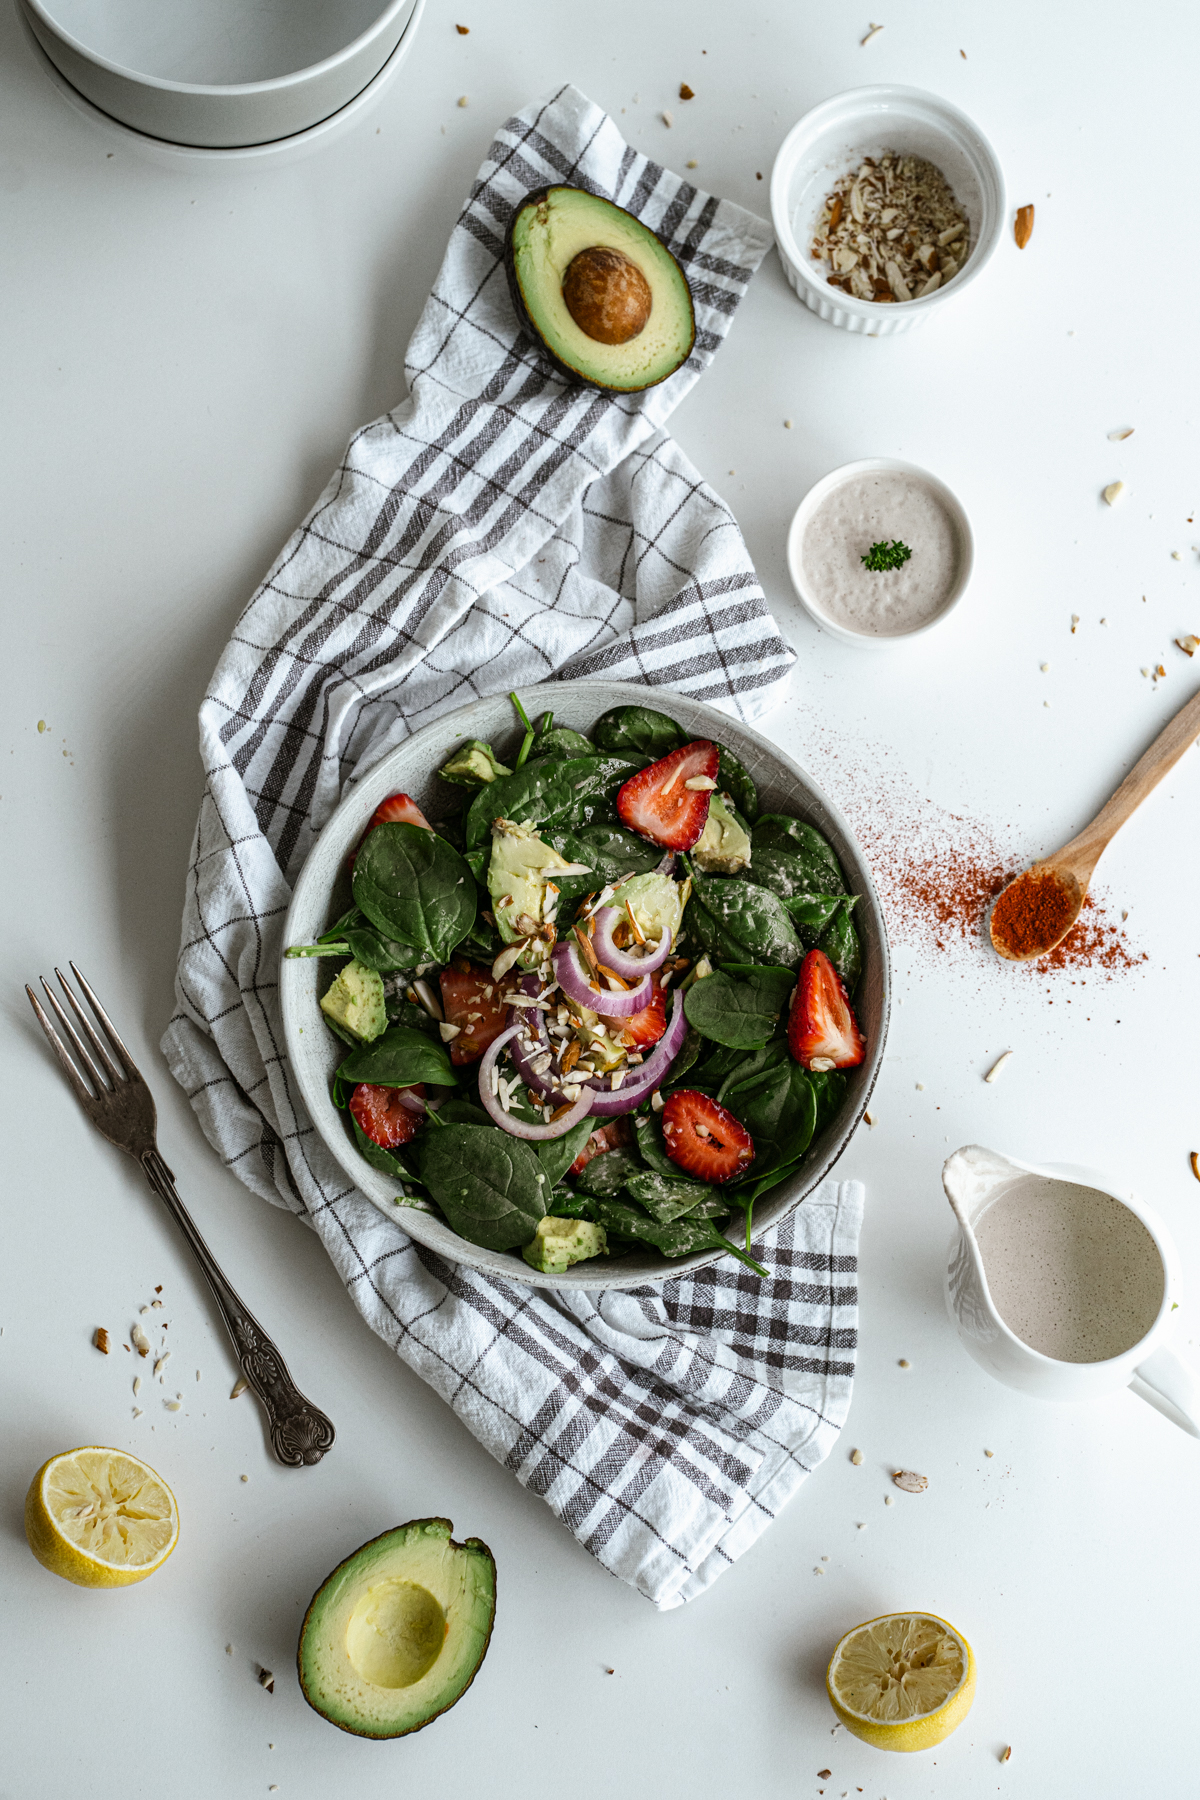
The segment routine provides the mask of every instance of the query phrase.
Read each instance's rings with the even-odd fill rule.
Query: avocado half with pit
[[[662,382],[686,362],[696,338],[692,295],[681,265],[647,226],[617,204],[578,188],[563,185],[544,188],[529,194],[513,213],[507,236],[506,267],[516,312],[561,373],[572,379],[609,391],[635,392]]]
[[[333,1571],[311,1600],[301,1630],[298,1649],[299,1681],[306,1700],[321,1715],[344,1731],[372,1738],[392,1738],[418,1730],[454,1705],[471,1683],[488,1648],[495,1612],[496,1571],[491,1551],[477,1538],[455,1543],[449,1520],[429,1517],[392,1529],[359,1548]]]

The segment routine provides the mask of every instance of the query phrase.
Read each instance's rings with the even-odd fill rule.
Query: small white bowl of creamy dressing
[[[968,516],[953,492],[937,477],[915,465],[891,458],[870,458],[846,464],[827,475],[810,490],[794,514],[787,542],[788,567],[797,595],[815,623],[841,640],[868,647],[888,647],[924,634],[944,620],[965,594],[974,564],[973,536]],[[878,545],[902,547],[910,552],[896,567],[874,570],[864,561]]]

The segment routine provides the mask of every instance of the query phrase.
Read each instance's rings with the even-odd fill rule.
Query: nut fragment
[[[1107,434],[1108,441],[1117,442],[1124,441],[1132,435],[1135,428],[1131,427],[1127,427],[1113,431]]]
[[[244,1377],[240,1377],[236,1382],[230,1394],[230,1399],[235,1399],[241,1395],[249,1386],[248,1380]]]
[[[895,1485],[903,1491],[914,1494],[926,1491],[928,1484],[928,1479],[923,1475],[908,1470],[899,1470],[894,1472],[892,1478]]]
[[[1106,504],[1112,507],[1121,497],[1125,491],[1125,484],[1119,480],[1106,486],[1102,491],[1102,497]]]
[[[673,126],[673,116],[670,111],[664,109],[661,115],[663,124],[667,127]]]
[[[851,1463],[859,1467],[864,1462],[864,1453],[860,1448],[856,1448],[851,1451],[850,1458]]]
[[[272,1672],[264,1668],[260,1668],[258,1679],[261,1686],[269,1693],[273,1693],[274,1689],[274,1677]]]
[[[109,1334],[106,1328],[97,1326],[92,1340],[95,1347],[102,1353],[106,1355],[110,1353],[110,1345]]]
[[[1014,238],[1018,248],[1023,249],[1031,238],[1034,222],[1034,207],[1032,203],[1021,207],[1017,210],[1014,226]]]
[[[868,31],[864,38],[860,40],[860,47],[864,46],[872,40],[874,36],[881,32],[884,27],[882,24],[871,23]]]
[[[154,1375],[160,1375],[171,1355],[171,1351],[164,1351],[154,1364],[153,1371]]]
[[[131,1329],[130,1336],[133,1344],[139,1355],[144,1358],[148,1356],[150,1351],[150,1344],[144,1329],[140,1324],[135,1323]]]
[[[1197,1180],[1200,1181],[1200,1152],[1192,1151],[1189,1158],[1192,1171]]]
[[[681,82],[679,90],[679,98],[684,101],[689,100],[695,97],[694,92],[686,82]]]
[[[986,1083],[992,1084],[1003,1070],[1014,1053],[1010,1049],[1002,1054],[984,1077]]]
[[[1000,1758],[1001,1763],[1006,1763],[1011,1759],[1012,1751],[1012,1746],[1008,1745],[1005,1749]]]

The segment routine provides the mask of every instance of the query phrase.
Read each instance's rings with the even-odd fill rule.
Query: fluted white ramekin
[[[800,300],[823,319],[843,329],[874,336],[891,336],[914,329],[935,309],[959,296],[982,272],[1000,238],[1007,209],[1002,168],[990,143],[966,115],[942,98],[915,88],[883,84],[850,90],[830,98],[804,116],[784,140],[773,166],[770,189],[771,211],[780,258],[788,280]],[[926,297],[889,305],[860,299],[828,284],[819,265],[807,254],[824,202],[839,178],[863,160],[889,149],[925,158],[943,172],[969,219],[971,253],[956,277]]]

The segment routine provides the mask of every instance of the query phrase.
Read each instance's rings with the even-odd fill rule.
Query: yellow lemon
[[[974,1656],[966,1639],[944,1620],[927,1613],[893,1613],[874,1619],[847,1632],[835,1648],[826,1673],[827,1692],[836,1715],[854,1736],[878,1748],[907,1752],[924,1750],[941,1742],[960,1724],[972,1705],[976,1677]]]
[[[180,1532],[176,1502],[169,1488],[150,1466],[128,1453],[101,1447],[85,1447],[58,1454],[47,1461],[33,1478],[25,1502],[25,1531],[34,1556],[51,1572],[84,1587],[116,1587],[140,1581],[160,1567],[174,1548]]]

